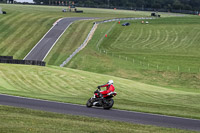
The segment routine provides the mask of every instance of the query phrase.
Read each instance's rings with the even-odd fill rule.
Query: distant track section
[[[45,34],[42,38],[32,49],[25,57],[24,60],[31,60],[44,61],[44,60],[50,51],[62,35],[73,22],[79,20],[90,19],[94,19],[92,18],[75,17],[73,18],[63,18],[55,22],[51,29]]]
[[[200,120],[191,119],[176,117],[160,115],[153,114],[147,113],[142,113],[130,111],[117,110],[113,109],[109,110],[105,110],[101,108],[87,108],[86,106],[73,104],[64,103],[51,101],[43,100],[28,98],[13,96],[6,95],[0,94],[0,105],[7,105],[11,106],[27,108],[46,111],[59,113],[66,114],[79,115],[93,117],[102,118],[112,120],[121,121],[140,124],[150,125],[154,125],[163,127],[174,128],[192,130],[200,131]]]

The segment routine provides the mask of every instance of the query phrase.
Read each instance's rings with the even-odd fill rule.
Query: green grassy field
[[[163,19],[149,20],[149,25],[141,24],[141,21],[127,21],[132,24],[127,27],[123,27],[116,22],[100,24],[88,46],[72,59],[72,61],[64,68],[57,67],[83,42],[93,24],[94,20],[80,21],[73,23],[60,39],[45,60],[49,66],[46,67],[0,64],[0,93],[36,98],[81,104],[85,104],[88,98],[92,96],[96,86],[105,83],[110,79],[114,80],[118,94],[115,100],[114,108],[169,115],[200,119],[200,76],[199,69],[200,60],[199,33],[200,17],[189,16],[177,17],[173,14],[162,14]],[[24,57],[49,29],[56,20],[63,17],[100,17],[104,19],[126,17],[134,17],[149,16],[151,12],[142,12],[86,8],[77,8],[84,11],[84,14],[68,13],[64,13],[60,11],[65,7],[44,6],[14,5],[0,4],[3,10],[7,11],[7,15],[0,15],[0,55],[11,55],[15,58],[23,59]],[[0,111],[10,110],[7,116],[12,117],[17,114],[13,114],[12,109],[2,106]],[[41,124],[45,120],[42,118],[34,119],[35,115],[27,115],[34,122],[41,119]],[[137,132],[148,132],[149,129],[145,127],[139,128]],[[20,117],[14,123],[21,122],[25,123],[27,119]],[[165,132],[159,128],[150,130],[150,132]],[[2,126],[4,132],[10,131],[10,127]],[[10,126],[14,125],[9,117],[7,122],[11,122]],[[128,132],[129,126],[124,124],[124,127],[128,127],[126,131]],[[58,122],[55,117],[52,123]],[[38,131],[44,131],[44,129],[35,129]],[[83,119],[80,116],[76,119]],[[69,129],[72,132],[76,129]],[[176,132],[173,129],[169,132]],[[65,130],[63,125],[59,125]],[[23,129],[19,128],[19,133]],[[26,128],[31,125],[25,125]],[[105,34],[109,35],[105,38]],[[21,112],[29,112],[29,110],[25,111]],[[38,112],[37,115],[43,112]],[[20,127],[20,124],[15,126]],[[80,130],[84,129],[81,126]]]
[[[199,27],[200,23],[200,17],[194,17],[182,17],[164,18],[153,20],[149,20],[149,24],[141,24],[141,21],[128,21],[132,24],[127,27],[123,27],[116,22],[100,24],[97,29],[92,39],[86,48],[77,55],[67,66],[76,69],[106,74],[136,80],[147,83],[177,89],[185,89],[194,91],[200,89],[199,79],[200,63],[199,44],[200,41],[198,36],[200,33]],[[105,34],[109,34],[107,38],[105,38]]]
[[[20,5],[4,4],[0,4],[0,7],[8,13],[5,15],[0,15],[0,24],[1,22],[0,29],[0,51],[1,55],[12,55],[16,58],[23,59],[25,56],[50,28],[55,21],[60,18],[65,17],[100,17],[104,17],[104,18],[109,16],[110,18],[117,17],[127,17],[142,16],[146,16],[150,14],[148,13],[131,12],[121,11],[117,11],[98,9],[87,9],[78,8],[79,10],[83,10],[84,12],[83,14],[77,13],[68,13],[70,12],[65,13],[61,12],[64,7],[52,6]],[[89,27],[92,26],[92,23],[84,24],[85,28],[79,29],[82,26],[78,27],[72,25],[73,30],[79,30],[83,33],[89,32]],[[82,35],[81,32],[77,32],[77,36],[83,36],[75,42],[73,42],[74,38],[68,41],[76,43],[76,45],[80,45],[84,40],[85,35]],[[81,26],[81,21],[80,24]]]
[[[72,133],[102,133],[102,131],[106,133],[120,133],[122,132],[131,133],[135,132],[140,133],[161,133],[159,132],[166,133],[196,133],[193,131],[187,131],[176,129],[165,128],[152,126],[142,125],[133,124],[121,122],[112,121],[94,118],[78,116],[67,115],[51,113],[47,112],[40,111],[36,111],[28,109],[17,108],[4,106],[0,106],[0,129],[1,133],[5,133],[9,132],[16,133],[25,133],[29,132],[30,133],[34,132],[51,133],[59,132],[60,133],[67,133],[65,132]]]
[[[0,4],[3,10],[4,10],[8,13],[5,15],[0,15],[0,30],[1,34],[0,35],[0,51],[1,55],[11,55],[15,58],[23,59],[25,56],[32,48],[52,26],[53,23],[58,19],[64,17],[96,17],[96,15],[99,17],[113,16],[111,17],[122,16],[127,17],[132,15],[136,15],[137,17],[137,13],[135,14],[128,13],[124,12],[112,13],[111,14],[107,13],[101,13],[101,10],[90,9],[88,11],[84,9],[85,13],[81,14],[77,13],[65,13],[61,12],[64,7],[59,7],[41,6],[19,5],[4,4]],[[79,27],[73,26],[74,31],[75,30],[79,30],[83,32],[89,32],[89,27],[92,26],[92,23],[85,23],[86,28],[78,29],[82,26]],[[78,40],[72,43],[78,43],[75,45],[80,45],[83,41],[85,36],[83,35],[80,40]],[[79,35],[76,36],[82,36],[81,32],[75,32]],[[92,12],[95,11],[95,14]],[[70,39],[73,40],[74,38]]]
[[[115,22],[109,23],[100,24],[93,38],[89,44],[90,47],[99,52],[103,53],[114,60],[126,60],[132,63],[132,68],[136,69],[141,68],[150,70],[154,70],[156,69],[165,71],[188,72],[200,72],[200,68],[199,63],[200,62],[199,45],[200,40],[198,36],[199,36],[200,32],[199,28],[200,22],[200,17],[180,17],[178,18],[165,18],[153,20],[149,20],[150,24],[146,25],[141,23],[141,21],[130,21],[131,25],[127,27],[123,27]],[[106,33],[109,35],[106,39],[104,36]],[[188,70],[190,67],[190,71]],[[110,30],[108,29],[113,28]]]
[[[98,74],[77,70],[66,68],[62,68],[54,66],[44,67],[33,66],[13,65],[0,64],[0,92],[2,93],[14,95],[44,99],[66,102],[75,103],[84,105],[89,98],[93,96],[93,93],[97,85],[105,83],[110,79],[113,79],[115,83],[116,91],[118,94],[115,99],[115,103],[114,108],[128,110],[133,110],[137,111],[179,116],[192,118],[196,118],[200,119],[200,92],[189,92],[182,90],[177,90],[145,84],[131,80],[119,78],[111,76]]]
[[[140,12],[120,10],[105,9],[83,8],[78,8],[78,10],[83,10],[84,12],[83,14],[75,13],[68,13],[70,12],[65,13],[61,12],[63,8],[68,8],[66,7],[51,6],[23,5],[1,4],[0,5],[7,13],[6,15],[0,15],[0,21],[1,25],[0,26],[0,51],[1,55],[12,55],[16,58],[23,59],[25,56],[50,28],[55,21],[60,18],[65,17],[98,17],[107,19],[109,18],[132,17],[150,16],[150,12]],[[86,35],[89,31],[89,27],[93,24],[91,23],[84,24],[85,27],[80,30],[82,21],[79,24],[80,27],[77,28],[77,23],[74,27],[72,24],[72,30],[78,30],[83,32],[76,32],[78,37],[80,36],[82,37],[74,42],[74,36],[66,41],[68,41],[74,44],[79,45],[83,42]],[[46,61],[49,61],[51,65],[54,60],[50,61],[51,57]],[[171,15],[163,15],[167,17]],[[67,33],[70,34],[72,33]],[[54,54],[56,53],[51,53]]]

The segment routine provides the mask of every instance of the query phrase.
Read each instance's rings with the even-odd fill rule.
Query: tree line
[[[76,6],[91,7],[111,8],[121,8],[128,9],[145,8],[160,9],[173,10],[171,9],[180,10],[193,10],[199,11],[200,9],[200,0],[70,0],[33,0],[38,4],[42,2],[44,3],[42,4],[64,4],[64,5],[74,2]]]
[[[132,9],[139,9],[137,8],[144,9],[149,8],[154,9],[158,9],[173,10],[185,10],[200,11],[200,0],[34,0],[35,3],[38,4],[55,5],[69,5],[73,3],[74,2],[76,6],[89,7],[109,8],[115,8]],[[8,1],[6,0],[0,0],[0,4],[2,2]]]

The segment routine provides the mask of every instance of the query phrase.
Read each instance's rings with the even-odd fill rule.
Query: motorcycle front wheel
[[[112,99],[108,99],[107,98],[106,103],[103,104],[103,108],[105,109],[109,109],[112,108],[113,104],[114,104],[114,100]]]
[[[88,107],[92,107],[93,103],[92,104],[91,98],[87,101],[86,106]]]

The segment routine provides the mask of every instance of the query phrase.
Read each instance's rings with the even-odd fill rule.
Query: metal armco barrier
[[[19,64],[32,65],[45,66],[46,64],[46,63],[42,61],[28,60],[23,60],[13,59],[13,57],[11,56],[0,56],[0,63],[16,64]]]
[[[142,19],[146,20],[151,19],[156,19],[152,17],[143,17],[139,18],[117,18],[109,20],[99,21],[95,23],[98,24],[110,22],[124,20],[144,20]]]
[[[13,58],[13,56],[0,56],[0,59],[7,59],[12,60]]]
[[[66,65],[72,58],[73,57],[81,50],[86,46],[88,42],[91,38],[91,36],[94,32],[97,27],[97,25],[95,22],[90,32],[84,42],[70,55],[71,56],[67,58],[60,66],[60,67],[64,67],[64,65]]]

